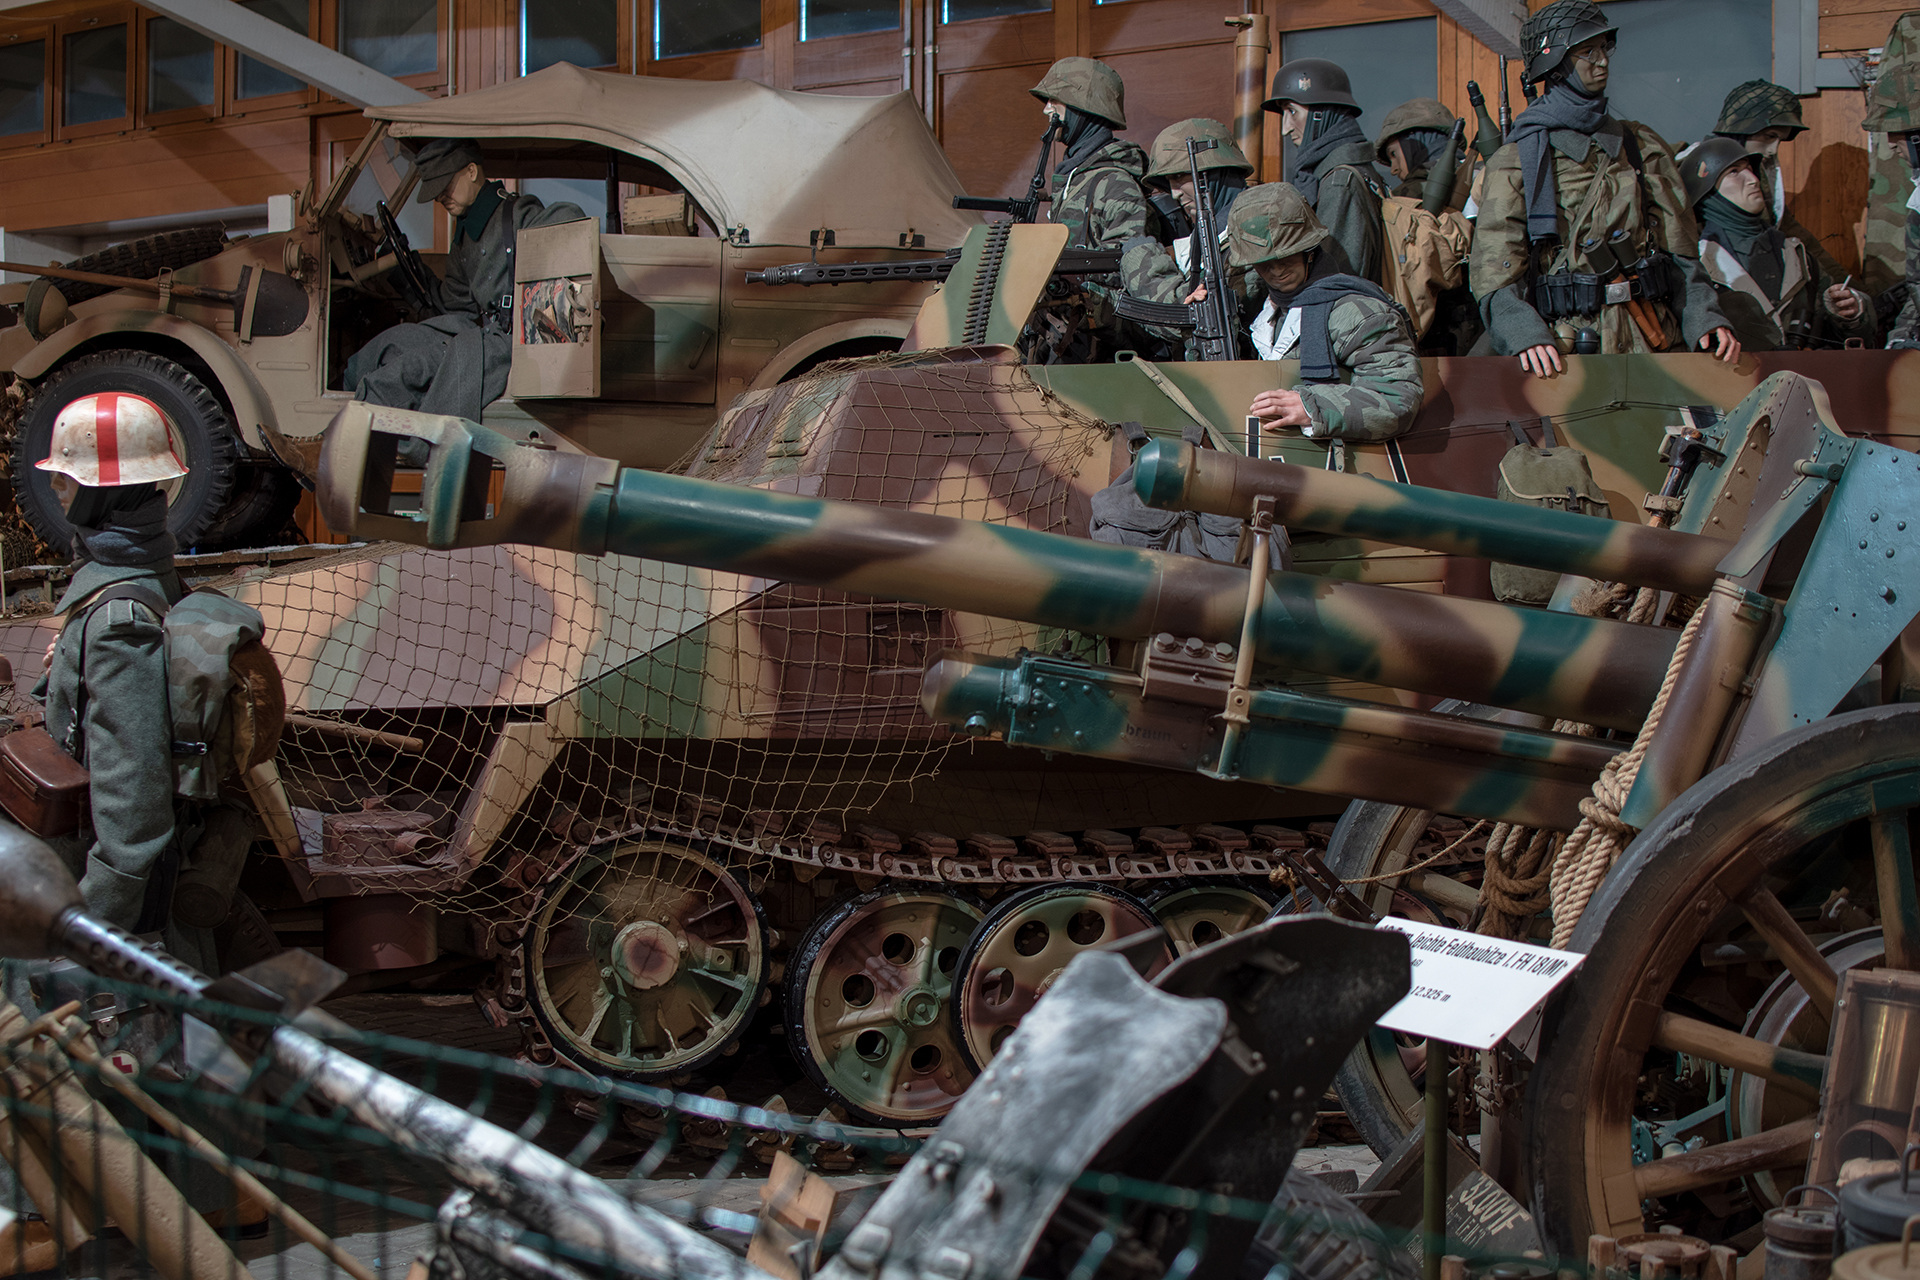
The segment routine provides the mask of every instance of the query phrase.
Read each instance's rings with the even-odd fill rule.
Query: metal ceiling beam
[[[424,100],[426,95],[357,61],[228,0],[143,0],[144,7],[179,21],[191,29],[303,81],[329,95],[358,107],[396,104]],[[0,0],[0,11],[18,9],[44,0]]]
[[[1522,56],[1519,40],[1521,25],[1527,17],[1527,6],[1520,0],[1431,0],[1437,9],[1498,55],[1514,58]]]

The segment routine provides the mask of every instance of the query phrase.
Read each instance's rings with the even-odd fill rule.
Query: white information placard
[[[1412,990],[1378,1020],[1381,1027],[1477,1049],[1490,1049],[1578,967],[1584,955],[1397,918],[1382,919],[1377,927],[1406,933],[1412,946]]]

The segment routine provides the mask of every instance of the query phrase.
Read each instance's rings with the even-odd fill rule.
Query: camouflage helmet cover
[[[1520,43],[1525,59],[1524,77],[1527,83],[1538,82],[1562,65],[1569,50],[1594,37],[1615,32],[1616,28],[1592,0],[1556,0],[1530,16],[1522,26]]]
[[[1746,138],[1768,128],[1780,128],[1793,135],[1805,130],[1799,97],[1783,86],[1756,78],[1738,85],[1727,95],[1713,133]]]
[[[1286,102],[1295,102],[1307,107],[1346,106],[1358,111],[1359,106],[1351,91],[1351,82],[1343,68],[1328,59],[1300,58],[1285,63],[1273,77],[1270,97],[1263,103],[1265,110],[1279,112]]]
[[[1903,63],[1884,70],[1875,83],[1863,126],[1868,131],[1897,135],[1920,131],[1920,64]]]
[[[1744,142],[1730,137],[1714,136],[1702,141],[1679,161],[1688,207],[1696,206],[1707,194],[1714,191],[1723,174],[1730,168],[1745,160],[1763,159],[1762,153]]]
[[[1252,187],[1235,201],[1228,212],[1228,250],[1234,265],[1252,268],[1261,263],[1279,260],[1316,248],[1330,235],[1297,189],[1287,183],[1270,183]]]
[[[1437,99],[1417,98],[1401,104],[1387,113],[1376,141],[1376,155],[1383,163],[1387,161],[1386,145],[1395,138],[1411,130],[1424,129],[1449,133],[1457,122],[1454,113]]]
[[[1186,143],[1189,138],[1215,141],[1216,147],[1198,153],[1198,166],[1203,171],[1226,169],[1251,174],[1253,167],[1246,159],[1226,125],[1212,119],[1192,118],[1175,123],[1162,130],[1155,138],[1149,153],[1149,165],[1145,175],[1147,179],[1165,181],[1190,172]]]
[[[1057,60],[1030,93],[1042,101],[1055,101],[1105,121],[1117,128],[1125,128],[1124,87],[1120,74],[1106,64],[1093,58],[1074,56]]]

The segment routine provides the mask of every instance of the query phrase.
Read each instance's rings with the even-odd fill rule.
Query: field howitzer
[[[1668,628],[1289,572],[1258,573],[1238,566],[1018,528],[717,484],[529,446],[460,419],[351,404],[330,427],[321,462],[320,505],[334,531],[442,548],[518,542],[589,554],[612,552],[1144,642],[1137,670],[1024,653],[1008,658],[942,653],[928,666],[922,702],[936,722],[1006,742],[1562,830],[1572,827],[1595,775],[1627,743],[1539,728],[1558,719],[1631,733],[1644,722],[1669,671],[1681,633]],[[1270,519],[1290,527],[1487,559],[1704,598],[1705,612],[1667,698],[1669,728],[1649,750],[1624,818],[1641,826],[1713,764],[1831,712],[1920,610],[1920,560],[1904,527],[1920,457],[1834,430],[1817,383],[1777,373],[1705,433],[1711,450],[1676,529],[1657,528],[1209,451],[1151,443],[1136,459],[1136,487],[1149,504]],[[1510,725],[1251,682],[1259,670],[1347,680],[1507,709],[1545,719]],[[392,513],[394,461],[404,436],[429,446],[418,517]],[[1737,541],[1698,534],[1710,513]],[[486,500],[496,467],[504,472],[493,515]],[[1809,538],[1788,536],[1818,514]]]

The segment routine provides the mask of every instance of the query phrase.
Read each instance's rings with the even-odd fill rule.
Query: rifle
[[[908,281],[945,282],[962,254],[956,247],[941,258],[867,262],[832,263],[804,262],[746,272],[746,283],[775,286]],[[1111,275],[1119,270],[1121,250],[1070,248],[1063,251],[1054,265],[1053,275]]]
[[[1490,160],[1503,143],[1505,130],[1498,126],[1488,112],[1486,100],[1478,83],[1470,80],[1467,84],[1469,100],[1477,115],[1478,125],[1474,141],[1474,149],[1485,159]],[[1507,110],[1504,100],[1502,106],[1503,113]]]
[[[1199,152],[1217,147],[1216,141],[1188,138],[1187,145],[1195,199],[1194,229],[1191,240],[1206,296],[1200,302],[1171,304],[1155,303],[1123,293],[1116,298],[1116,309],[1122,317],[1165,327],[1192,328],[1200,360],[1238,360],[1238,312],[1230,291],[1213,213],[1210,186],[1198,163]]]
[[[1048,198],[1044,193],[1052,146],[1064,126],[1064,121],[1057,117],[1050,117],[1048,127],[1042,139],[1039,157],[1026,197],[1021,199],[979,198],[963,196],[954,197],[952,204],[956,209],[1007,213],[1015,223],[1034,223],[1037,219],[1039,205]]]

